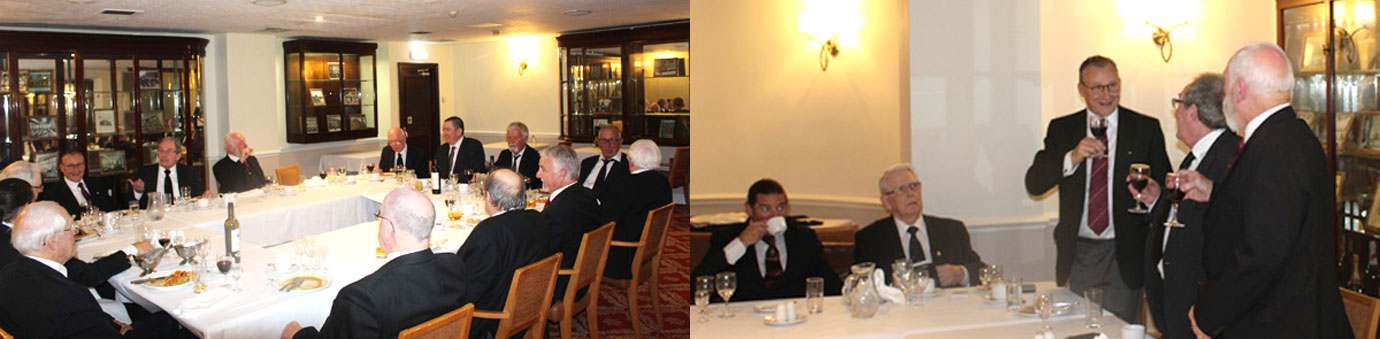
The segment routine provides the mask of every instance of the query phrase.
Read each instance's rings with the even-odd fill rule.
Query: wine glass
[[[910,296],[914,293],[915,287],[913,283],[914,276],[910,262],[905,258],[895,260],[892,264],[892,281],[895,286],[902,291],[905,302],[908,305],[912,304]]]
[[[1053,300],[1053,296],[1048,292],[1042,293],[1037,296],[1034,307],[1037,314],[1041,319],[1042,327],[1041,331],[1038,333],[1043,333],[1052,331],[1052,328],[1048,324],[1047,319],[1051,316],[1054,307]]]
[[[1130,171],[1133,177],[1133,179],[1131,183],[1138,192],[1135,197],[1135,205],[1127,211],[1131,213],[1142,214],[1149,212],[1146,206],[1140,201],[1142,192],[1148,184],[1148,180],[1150,175],[1150,167],[1148,164],[1140,163],[1135,163],[1130,165]]]
[[[718,293],[724,301],[723,313],[719,317],[725,319],[733,318],[734,316],[729,307],[729,301],[736,288],[736,273],[732,272],[723,272],[716,274],[715,279]]]
[[[1184,198],[1185,193],[1178,189],[1183,182],[1182,178],[1175,172],[1170,172],[1166,176],[1165,188],[1170,201],[1172,203],[1168,218],[1164,225],[1168,227],[1182,227],[1185,225],[1178,221],[1178,210],[1179,204]]]
[[[366,163],[365,165],[367,172],[371,173],[374,171],[375,165],[374,163]]]
[[[988,286],[992,279],[992,273],[991,267],[985,266],[980,268],[979,277],[982,288],[985,289],[991,288]]]
[[[1106,119],[1094,114],[1089,122],[1089,128],[1093,136],[1094,137],[1100,140],[1105,140],[1106,132],[1108,128]],[[1105,152],[1094,155],[1094,157],[1106,157]]]
[[[234,265],[232,256],[228,255],[223,255],[218,259],[216,263],[216,267],[219,273],[224,277],[228,276]]]
[[[699,311],[699,322],[708,322],[708,315],[707,308],[709,304],[711,295],[715,288],[715,277],[708,275],[696,276],[695,304]]]
[[[158,244],[162,247],[167,248],[172,244],[172,240],[171,231],[154,231],[156,235],[152,239],[156,239]]]
[[[322,180],[325,180],[327,176],[328,172],[324,169],[320,169],[318,175]]]
[[[240,284],[240,280],[243,275],[243,265],[235,265],[231,270],[230,274],[233,280],[234,284],[232,290],[236,292],[241,292]]]

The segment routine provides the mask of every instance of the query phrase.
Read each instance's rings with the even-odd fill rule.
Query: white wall
[[[527,124],[532,134],[544,139],[560,137],[560,82],[555,36],[543,36],[539,39],[538,57],[529,61],[529,66],[522,76],[518,74],[518,69],[509,58],[509,44],[507,40],[459,43],[453,44],[453,62],[455,73],[453,84],[455,99],[449,104],[453,113],[466,121],[466,134],[493,135],[503,135],[508,124],[514,121],[522,121]]]

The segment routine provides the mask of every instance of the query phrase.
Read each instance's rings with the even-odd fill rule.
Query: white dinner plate
[[[323,275],[311,274],[294,274],[282,278],[278,280],[280,288],[287,285],[293,280],[300,277],[304,279],[304,283],[296,288],[284,292],[310,292],[320,290],[330,286],[331,280],[329,277]]]
[[[167,286],[158,285],[163,281],[177,272],[177,271],[155,274],[154,279],[137,285],[156,291],[171,291],[183,289],[193,285],[195,282],[197,276],[196,272],[187,271],[188,280],[175,285]]]
[[[1051,313],[1051,317],[1063,315],[1071,313],[1075,307],[1075,303],[1063,302],[1055,302],[1053,311]],[[1039,317],[1038,313],[1035,310],[1035,306],[1032,304],[1020,307],[1018,313],[1023,316],[1032,317]]]

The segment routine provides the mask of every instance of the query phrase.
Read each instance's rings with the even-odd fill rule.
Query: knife
[[[159,279],[166,278],[164,277],[152,277],[154,278],[149,278],[133,280],[129,282],[129,284],[134,285],[145,283]]]
[[[283,286],[283,287],[278,290],[282,292],[290,291],[298,287],[304,282],[302,277],[296,277]]]

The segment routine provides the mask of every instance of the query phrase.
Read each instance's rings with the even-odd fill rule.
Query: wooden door
[[[419,147],[427,152],[427,156],[433,156],[436,148],[440,143],[439,94],[437,64],[431,63],[398,63],[400,108],[399,117],[400,127],[408,133],[408,143],[414,147]]]

